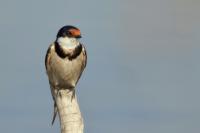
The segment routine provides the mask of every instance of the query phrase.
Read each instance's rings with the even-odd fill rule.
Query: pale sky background
[[[88,65],[77,87],[78,97],[85,124],[85,133],[200,133],[200,43],[200,0],[125,0],[121,1],[117,0],[59,0],[55,1],[51,0],[20,0],[16,1],[12,0],[1,0],[0,3],[0,62],[0,127],[1,133],[9,133],[13,132],[18,133],[60,133],[58,118],[53,128],[51,124],[53,108],[53,104],[44,65],[44,60],[47,48],[51,42],[55,40],[57,32],[62,26],[70,24],[79,27],[82,32],[82,37],[81,42],[85,44],[88,52]]]

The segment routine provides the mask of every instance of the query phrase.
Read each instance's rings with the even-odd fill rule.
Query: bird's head
[[[63,37],[74,38],[81,38],[81,34],[79,29],[73,26],[68,25],[63,27],[58,31],[57,36],[57,38],[61,37],[65,38]]]
[[[58,31],[57,35],[56,42],[63,48],[67,50],[68,48],[68,50],[73,49],[79,44],[79,40],[81,37],[81,33],[79,29],[73,26],[68,25],[63,27]]]

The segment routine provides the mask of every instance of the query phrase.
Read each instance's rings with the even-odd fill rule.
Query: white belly
[[[74,60],[71,61],[67,59],[69,58],[61,59],[56,55],[51,57],[50,66],[49,72],[48,73],[50,82],[54,85],[58,87],[67,88],[71,88],[75,87],[76,84],[79,77],[81,73],[81,69],[82,63],[80,59],[80,57],[78,57]]]

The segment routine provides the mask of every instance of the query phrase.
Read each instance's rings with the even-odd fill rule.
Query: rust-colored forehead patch
[[[76,37],[81,35],[81,34],[80,30],[76,29],[70,29],[69,31],[71,32],[72,36]]]

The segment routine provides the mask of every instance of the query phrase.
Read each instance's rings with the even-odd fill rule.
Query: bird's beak
[[[75,37],[79,39],[83,37],[81,35],[77,35],[79,36],[77,36]]]

